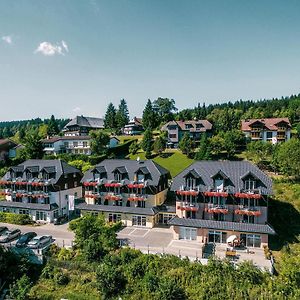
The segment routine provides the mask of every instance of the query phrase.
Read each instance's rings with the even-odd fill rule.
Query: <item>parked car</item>
[[[4,226],[1,226],[0,229],[0,234],[4,231],[8,230],[8,228]]]
[[[19,229],[15,229],[11,230],[7,229],[8,230],[3,231],[0,236],[0,243],[6,243],[15,239],[16,238],[17,238],[21,235],[21,231]]]
[[[21,236],[16,243],[16,247],[21,248],[21,247],[25,247],[33,238],[37,236],[38,235],[34,232],[28,232],[22,235]]]
[[[65,215],[61,216],[60,216],[54,219],[54,225],[60,225],[66,223],[68,221],[68,217]]]
[[[44,235],[46,236],[36,236],[26,245],[30,248],[33,249],[37,249],[42,248],[46,246],[52,242],[52,236],[48,235]]]

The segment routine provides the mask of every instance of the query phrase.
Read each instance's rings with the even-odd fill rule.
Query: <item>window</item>
[[[29,215],[29,210],[27,209],[19,209],[19,214],[28,215]]]
[[[176,139],[177,137],[177,135],[175,134],[169,134],[169,138],[174,139],[172,138]]]
[[[141,208],[145,208],[145,201],[138,201],[138,202],[137,206]]]
[[[267,132],[267,136],[266,134],[267,139],[271,139],[273,135],[273,133],[271,132]]]
[[[244,182],[244,186],[245,190],[254,190],[256,187],[256,181],[254,179],[250,178],[246,179]]]
[[[221,214],[217,213],[214,213],[213,216],[213,220],[218,221],[224,221],[225,219],[225,215],[220,213]]]
[[[227,235],[226,232],[216,231],[209,231],[208,236],[208,241],[211,243],[226,243],[226,239]]]
[[[73,178],[76,178],[76,175],[78,174],[74,173],[73,174]]]
[[[139,183],[144,182],[145,178],[144,174],[138,174],[137,176],[137,180]]]
[[[64,188],[64,189],[68,189],[68,183],[65,183]]]
[[[253,215],[249,215],[248,217],[248,215],[244,215],[243,218],[243,222],[245,223],[249,223],[254,224],[255,222],[255,217]]]
[[[45,180],[49,180],[49,174],[45,172],[44,171],[43,178]]]
[[[222,179],[215,179],[214,184],[216,190],[219,191],[223,191],[224,187],[224,180]]]
[[[73,145],[74,147],[78,147],[78,142],[75,142],[74,140]]]
[[[118,214],[110,213],[108,219],[109,222],[114,223],[121,221],[121,214]]]
[[[77,181],[74,181],[74,187],[77,187],[78,186]]]
[[[185,129],[187,129],[187,130],[193,127],[192,124],[185,124]]]
[[[87,142],[83,142],[83,147],[88,147],[88,143]]]
[[[41,211],[36,211],[36,219],[37,221],[42,220],[40,221],[45,221],[47,220],[47,216],[45,212]]]
[[[132,226],[144,226],[142,227],[146,226],[146,218],[147,217],[143,216],[136,215],[132,217]]]
[[[187,177],[186,180],[186,186],[192,188],[196,187],[197,183],[196,185],[196,179],[192,177]]]
[[[69,143],[68,142],[64,142],[64,145],[67,149],[69,147]]]
[[[261,237],[260,235],[250,234],[241,234],[240,236],[243,241],[247,247],[260,247],[261,245]]]

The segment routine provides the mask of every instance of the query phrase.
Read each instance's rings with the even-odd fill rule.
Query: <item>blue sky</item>
[[[140,115],[148,98],[167,97],[175,99],[178,108],[193,107],[199,102],[213,103],[231,100],[279,97],[299,93],[300,77],[300,1],[252,0],[201,1],[153,0],[110,0],[106,1],[86,0],[17,1],[1,0],[0,8],[0,120],[26,119],[36,117],[49,117],[52,113],[57,117],[71,117],[77,114],[103,116],[110,101],[117,105],[122,97],[127,100],[131,116]]]

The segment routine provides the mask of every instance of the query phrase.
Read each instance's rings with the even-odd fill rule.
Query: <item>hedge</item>
[[[0,222],[7,223],[15,224],[18,225],[22,225],[29,224],[33,222],[29,215],[19,214],[4,212],[0,212]]]

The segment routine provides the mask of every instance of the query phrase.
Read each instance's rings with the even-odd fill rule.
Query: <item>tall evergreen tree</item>
[[[105,128],[111,129],[115,129],[116,127],[116,110],[113,104],[111,103],[109,103],[105,116],[104,123]]]
[[[26,157],[30,159],[39,159],[43,157],[43,148],[41,140],[37,130],[33,130],[27,134],[25,138],[25,149]]]
[[[205,133],[203,133],[201,137],[200,143],[199,144],[199,148],[195,155],[195,160],[209,160],[211,157],[211,152],[210,147],[208,142],[207,137]]]
[[[142,148],[145,152],[146,159],[151,157],[151,152],[153,148],[152,132],[151,129],[148,128],[145,132],[143,137],[142,144]]]
[[[115,116],[117,128],[120,130],[127,124],[128,124],[129,120],[129,113],[127,104],[125,99],[121,99],[120,102],[118,109],[116,113],[116,118]]]
[[[55,115],[51,115],[50,122],[49,120],[47,131],[47,135],[49,136],[53,136],[58,134],[59,132],[58,124],[54,116]]]
[[[150,99],[148,99],[147,103],[143,112],[142,119],[143,126],[145,129],[149,128],[153,129],[155,128],[157,124],[157,120],[155,112],[153,108],[153,107],[152,103]]]

